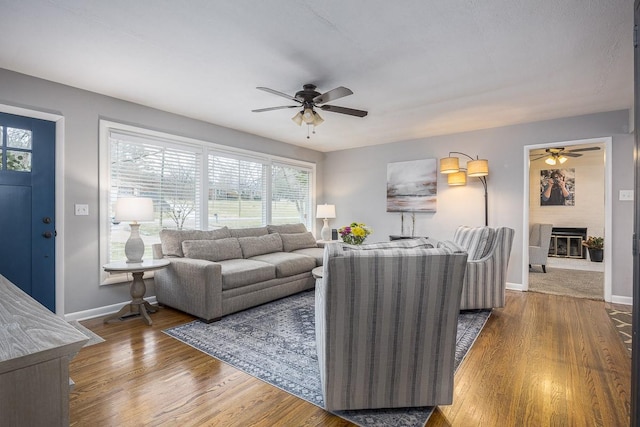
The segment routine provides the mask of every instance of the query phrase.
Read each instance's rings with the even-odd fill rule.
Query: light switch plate
[[[75,204],[75,215],[78,216],[88,216],[89,214],[89,205],[87,204]]]
[[[619,193],[619,200],[622,201],[633,201],[634,199],[634,190],[620,190]]]

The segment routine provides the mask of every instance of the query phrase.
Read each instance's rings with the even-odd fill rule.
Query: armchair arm
[[[166,268],[155,272],[155,289],[158,302],[183,311],[188,312],[207,321],[215,320],[222,317],[222,283],[221,264],[210,261],[186,258],[168,258],[171,264]]]

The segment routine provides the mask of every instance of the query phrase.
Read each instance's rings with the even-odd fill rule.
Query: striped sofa
[[[454,235],[453,242],[468,252],[467,269],[464,280],[461,301],[461,309],[486,309],[504,307],[507,271],[515,231],[511,228],[503,227],[496,228],[459,226]]]
[[[467,258],[465,251],[455,252],[447,248],[432,248],[426,239],[389,242],[355,247],[339,243],[328,244],[324,251],[323,277],[316,282],[315,306],[317,347],[325,409],[330,411],[343,410],[425,406],[452,403],[455,345],[461,291]]]

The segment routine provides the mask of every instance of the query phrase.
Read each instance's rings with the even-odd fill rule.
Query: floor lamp
[[[479,179],[483,185],[484,189],[485,209],[485,226],[488,226],[488,202],[487,177],[489,173],[488,160],[484,159],[474,158],[462,152],[449,152],[448,157],[440,159],[440,172],[447,175],[448,185],[453,186],[457,186],[466,185],[467,181],[467,177],[475,177]],[[468,158],[466,169],[459,166],[459,157],[452,157],[452,154],[459,154]]]

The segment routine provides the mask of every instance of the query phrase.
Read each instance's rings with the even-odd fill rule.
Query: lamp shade
[[[459,159],[456,157],[446,157],[441,159],[440,160],[440,172],[443,174],[450,174],[454,173],[459,172]]]
[[[549,156],[546,160],[545,158],[545,163],[551,166],[556,165],[556,160],[554,156]]]
[[[123,197],[117,199],[115,206],[115,221],[131,221],[135,222],[140,221],[152,221],[154,218],[153,200],[151,198],[137,197]]]
[[[561,154],[558,158],[558,160],[561,164],[565,163],[568,159],[568,158],[562,155]]]
[[[303,119],[302,112],[298,112],[293,118],[292,116],[292,121],[294,121],[297,125],[301,126]]]
[[[477,160],[472,160],[467,162],[467,175],[470,177],[476,177],[487,176],[489,173],[488,160],[484,159]]]
[[[448,174],[447,179],[448,185],[453,186],[461,186],[466,185],[467,180],[467,176],[465,172],[464,171],[461,171],[457,172]]]
[[[325,204],[321,205],[317,205],[316,217],[319,218],[336,218],[336,214],[335,205]]]

